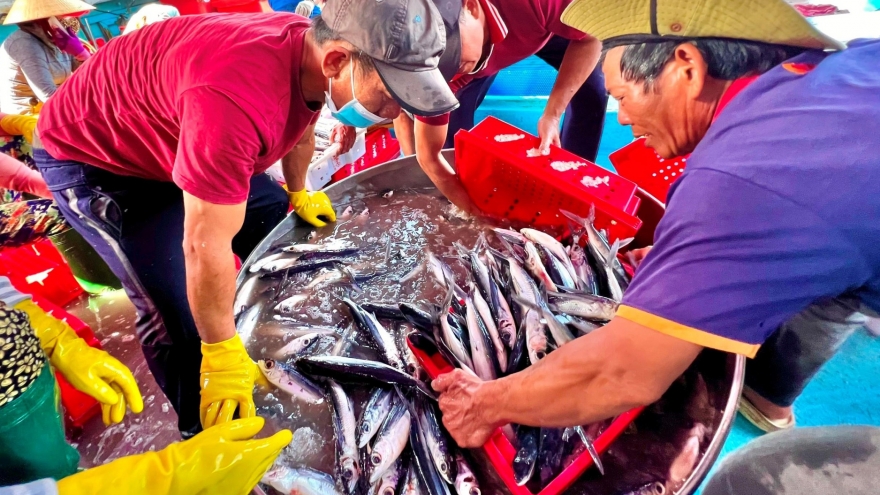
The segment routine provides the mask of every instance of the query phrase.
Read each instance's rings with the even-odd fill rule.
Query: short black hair
[[[731,81],[749,75],[764,73],[784,61],[805,51],[805,48],[765,43],[753,41],[716,38],[692,38],[694,39],[652,40],[647,42],[627,45],[621,57],[620,68],[623,79],[632,82],[644,82],[646,89],[650,89],[665,67],[672,59],[676,48],[685,43],[693,45],[699,50],[707,64],[708,73],[712,78]]]
[[[321,46],[330,41],[346,41],[323,20],[322,16],[319,15],[312,19],[310,28],[317,44]],[[375,66],[371,57],[360,50],[356,48],[352,53],[352,58],[358,62],[357,65],[362,75],[367,75],[375,71]]]

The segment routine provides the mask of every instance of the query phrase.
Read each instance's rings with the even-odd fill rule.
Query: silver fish
[[[572,279],[576,279],[576,274],[572,263],[563,245],[552,236],[540,231],[534,229],[524,228],[520,232],[529,240],[544,247],[564,265],[569,274]]]
[[[405,366],[405,371],[414,377],[418,379],[421,375],[421,367],[415,355],[407,343],[407,336],[414,331],[406,325],[398,325],[398,333],[401,338],[400,348]]]
[[[362,224],[368,220],[370,215],[370,212],[368,208],[366,208],[360,213],[359,213],[355,219],[355,221]]]
[[[407,473],[406,468],[402,459],[398,458],[392,466],[387,470],[385,472],[378,481],[373,484],[371,488],[371,495],[394,495],[397,487],[401,480]]]
[[[406,480],[400,495],[422,495],[422,491],[419,484],[415,469],[414,463],[410,463],[410,465],[406,475]]]
[[[255,273],[259,271],[264,268],[264,266],[272,262],[291,257],[286,253],[282,252],[271,255],[265,257],[252,263],[248,270],[251,273]]]
[[[263,265],[262,267],[262,271],[270,273],[273,273],[285,270],[292,267],[298,263],[299,261],[298,257],[294,257],[292,258],[283,258],[272,261]]]
[[[311,253],[342,253],[357,249],[355,245],[347,241],[336,240],[322,244],[313,244],[309,243],[305,244],[296,244],[283,248],[284,252],[300,254]]]
[[[317,231],[311,231],[309,235],[307,236],[307,240],[312,241],[310,240],[314,240],[317,236]]]
[[[352,401],[343,388],[333,380],[328,380],[328,387],[333,404],[334,420],[337,442],[337,467],[343,485],[349,494],[354,494],[357,488],[361,470],[359,463],[359,456],[356,438],[356,430],[357,426]]]
[[[373,467],[372,473],[370,477],[370,484],[375,483],[393,464],[400,456],[408,442],[411,425],[411,416],[403,400],[398,400],[377,434],[370,455],[370,461]]]
[[[458,495],[481,495],[481,491],[479,485],[473,472],[469,465],[461,453],[456,453],[456,463],[458,473],[453,484]]]
[[[506,372],[508,356],[507,349],[500,336],[498,328],[493,318],[489,307],[487,303],[483,298],[479,291],[472,291],[473,301],[479,316],[482,320],[486,327],[492,340],[502,374]]]
[[[540,314],[536,311],[528,309],[523,318],[523,323],[526,339],[526,346],[531,364],[535,364],[546,356],[548,343],[545,331],[545,327],[541,320]]]
[[[257,361],[258,366],[268,381],[278,388],[289,394],[310,404],[318,404],[324,401],[324,395],[321,389],[309,379],[302,375],[293,367],[282,362],[271,359]]]
[[[615,261],[617,261],[617,253],[619,249],[619,240],[615,240],[611,247],[608,257],[602,262],[606,272],[606,278],[611,297],[614,301],[621,302],[623,298],[624,287],[622,287],[613,267]]]
[[[285,315],[293,314],[296,309],[308,298],[308,294],[296,294],[283,300],[274,307],[275,312]]]
[[[300,354],[305,350],[320,340],[320,333],[315,332],[295,338],[279,350],[275,352],[276,359],[283,359],[289,356],[295,356]]]
[[[527,240],[525,236],[520,233],[513,230],[500,228],[494,228],[493,230],[496,234],[500,238],[504,241],[516,245],[523,245]]]
[[[441,312],[440,323],[442,340],[457,359],[471,370],[474,370],[474,364],[469,354],[469,351],[465,349],[463,342],[459,339],[455,332],[450,325],[448,317],[442,316],[447,314],[453,293],[450,289],[446,300],[441,308]]]
[[[456,468],[455,460],[452,456],[452,445],[440,423],[438,413],[432,405],[423,402],[424,407],[416,408],[420,417],[418,419],[428,447],[431,452],[434,464],[442,478],[448,483],[453,483],[455,479]]]
[[[600,474],[604,475],[605,471],[603,463],[594,445],[592,440],[585,431],[582,426],[577,426],[572,429],[577,433],[589,454]]]
[[[254,290],[257,284],[258,276],[252,276],[244,281],[237,292],[234,301],[234,317],[236,317],[246,309],[252,305],[252,299]]]
[[[614,300],[600,296],[594,296],[587,294],[553,294],[549,296],[549,306],[552,311],[585,318],[589,320],[602,321],[610,321],[614,316],[618,308],[619,304]]]
[[[514,296],[515,301],[527,307],[533,311],[539,312],[543,319],[542,322],[548,327],[555,342],[559,347],[575,339],[574,337],[565,325],[558,320],[544,305],[536,305],[518,296]]]
[[[294,469],[284,465],[276,464],[262,478],[261,482],[270,486],[284,495],[342,495],[338,490],[332,476],[328,474],[307,468]]]
[[[387,199],[392,197],[394,193],[394,191],[392,190],[390,190],[381,195],[383,198]]]
[[[594,294],[598,294],[598,281],[595,274],[586,257],[586,254],[579,244],[576,237],[575,243],[570,246],[569,252],[571,261],[575,270],[577,284],[579,289]]]
[[[543,264],[551,278],[557,286],[574,290],[577,286],[575,280],[575,276],[571,274],[569,268],[561,261],[548,249],[544,246],[539,244],[535,244],[541,258]]]
[[[595,205],[591,205],[589,214],[586,219],[564,210],[559,210],[562,214],[585,229],[587,233],[589,246],[599,262],[602,263],[609,259],[609,255],[611,251],[611,246],[606,236],[595,228],[594,223],[596,214],[595,211]],[[629,278],[622,266],[620,262],[615,256],[611,262],[611,267],[618,276],[628,281]]]
[[[536,279],[550,292],[558,292],[558,290],[540,259],[540,256],[535,245],[531,241],[527,241],[525,245],[526,257],[525,266],[530,274]]]
[[[484,338],[483,325],[477,312],[471,294],[466,298],[466,319],[469,332],[470,350],[470,355],[474,365],[473,371],[484,381],[490,381],[497,378],[495,367],[493,363],[493,356],[489,353],[493,353],[491,342],[488,338]]]
[[[338,219],[340,221],[347,221],[352,218],[354,211],[351,205],[348,205],[339,216]]]
[[[390,389],[377,388],[370,397],[363,409],[358,427],[358,448],[364,448],[374,436],[381,426],[391,410],[393,405],[394,391]]]
[[[707,432],[706,426],[698,422],[690,431],[681,451],[676,457],[671,464],[667,478],[667,488],[673,493],[681,487],[685,480],[693,471],[700,458],[701,453],[700,449],[701,443]]]

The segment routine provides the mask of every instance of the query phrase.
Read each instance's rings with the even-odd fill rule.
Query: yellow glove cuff
[[[48,314],[31,300],[27,299],[16,304],[13,308],[23,311],[28,315],[30,322],[35,334],[41,342],[41,346],[51,362],[56,349],[63,343],[67,344],[74,340],[81,340],[67,323]],[[53,361],[53,365],[57,365]]]

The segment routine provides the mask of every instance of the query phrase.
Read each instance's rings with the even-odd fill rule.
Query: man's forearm
[[[571,41],[565,53],[545,108],[544,117],[560,118],[574,95],[581,87],[596,67],[601,54],[601,42],[591,37],[580,41]]]
[[[479,210],[470,197],[460,180],[459,177],[442,155],[438,154],[427,157],[419,157],[419,164],[435,185],[451,202],[463,210],[471,214],[478,214]]]
[[[230,246],[213,245],[209,240],[201,242],[197,239],[184,241],[187,293],[191,310],[201,338],[206,343],[217,343],[232,338],[236,332],[234,324],[233,310],[236,273],[233,253]]]
[[[405,113],[401,112],[399,116],[393,121],[395,134],[396,138],[401,146],[401,150],[404,156],[410,156],[416,153],[414,130],[414,124],[412,119]]]
[[[314,154],[315,146],[314,131],[307,131],[306,138],[293,147],[289,153],[282,158],[282,170],[288,190],[291,191],[300,191],[306,188],[306,179],[309,165]]]
[[[586,424],[612,417],[637,406],[650,404],[659,398],[673,380],[683,372],[699,351],[698,346],[687,346],[685,352],[663,361],[664,356],[656,356],[657,364],[653,363],[654,357],[645,359],[638,365],[632,361],[635,356],[626,350],[643,345],[637,338],[624,343],[613,333],[628,322],[617,319],[604,327],[569,343],[550,354],[536,364],[519,373],[481,385],[480,402],[485,408],[488,421],[500,425],[511,423],[552,427],[563,427]]]

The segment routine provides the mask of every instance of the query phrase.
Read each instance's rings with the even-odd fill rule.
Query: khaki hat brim
[[[561,19],[563,23],[604,41],[624,36],[637,35],[668,36],[672,39],[689,38],[722,38],[746,40],[814,49],[843,49],[844,45],[817,30],[797,10],[782,0],[574,0],[563,13]]]
[[[3,24],[7,25],[14,24],[18,24],[56,16],[63,16],[93,10],[95,7],[81,0],[16,0],[4,20]]]

